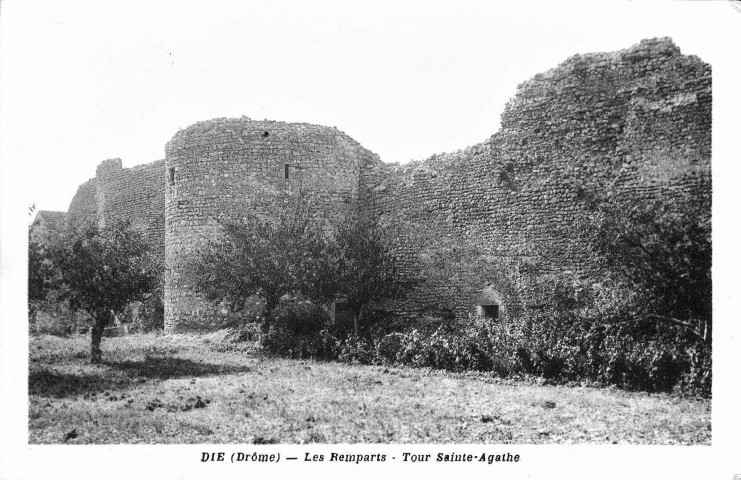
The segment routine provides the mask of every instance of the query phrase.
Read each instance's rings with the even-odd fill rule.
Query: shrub
[[[267,332],[259,337],[264,351],[293,358],[315,358],[359,362],[365,364],[393,364],[455,371],[490,371],[499,376],[531,375],[557,382],[582,381],[605,385],[614,385],[624,389],[663,392],[675,391],[697,395],[709,396],[712,377],[710,347],[678,327],[659,323],[634,321],[617,321],[605,324],[568,312],[541,312],[521,322],[483,323],[474,317],[465,325],[452,323],[420,324],[410,330],[390,331],[386,327],[366,330],[366,337],[346,337],[331,329],[326,312],[308,302],[287,302],[279,306]]]
[[[46,334],[58,336],[65,336],[77,333],[84,332],[89,321],[88,316],[81,312],[70,311],[63,302],[58,305],[50,306],[44,309],[38,309],[31,318],[29,325],[31,334],[37,335]]]
[[[160,331],[164,331],[164,305],[162,296],[159,294],[154,294],[143,301],[139,309],[139,314],[137,319],[138,328],[143,332]]]
[[[337,338],[329,332],[329,316],[325,310],[309,302],[292,300],[282,302],[274,311],[267,331],[260,339],[261,345],[267,352],[292,358],[337,358],[339,349]]]
[[[134,333],[138,332],[145,333],[163,331],[164,327],[164,306],[162,297],[157,292],[139,302],[133,302],[126,306],[122,313],[117,316],[119,322],[129,325],[129,332]]]
[[[259,323],[255,322],[246,322],[241,324],[236,328],[232,329],[233,334],[228,338],[232,342],[259,342],[261,339],[261,327]]]
[[[342,361],[351,362],[356,362],[364,364],[380,363],[372,342],[370,340],[352,336],[343,341],[339,340],[336,343],[338,350],[338,354],[337,358]]]
[[[420,367],[425,367],[455,371],[465,371],[470,370],[487,371],[492,369],[492,360],[488,353],[489,345],[484,337],[469,330],[457,332],[448,327],[439,327],[430,335],[425,335],[416,329],[404,334],[380,341],[377,350],[384,353],[384,358],[389,360],[392,352],[396,351],[394,360],[398,363]]]
[[[281,302],[272,314],[271,324],[275,329],[284,330],[289,333],[295,335],[300,335],[315,334],[328,327],[330,318],[327,312],[320,307],[308,301],[294,300],[287,300]]]
[[[376,355],[381,361],[393,363],[399,361],[399,355],[404,345],[405,336],[402,333],[394,332],[381,337],[376,346]]]
[[[519,324],[500,324],[490,328],[492,367],[498,374],[509,375],[524,373],[556,381],[588,381],[633,390],[643,390],[653,392],[665,392],[676,390],[693,394],[710,395],[710,350],[704,342],[699,342],[683,329],[670,325],[627,320],[604,324],[566,313],[555,314],[550,313],[535,316]]]

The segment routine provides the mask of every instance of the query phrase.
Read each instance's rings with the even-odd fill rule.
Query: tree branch
[[[699,330],[699,326],[694,324],[691,322],[661,315],[655,314],[649,314],[644,316],[644,318],[651,319],[655,319],[678,325],[683,327],[689,330],[701,339],[703,336]]]

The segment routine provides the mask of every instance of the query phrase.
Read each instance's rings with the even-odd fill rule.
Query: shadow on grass
[[[147,382],[147,380],[164,380],[176,378],[194,378],[214,375],[249,372],[250,368],[246,366],[209,364],[180,358],[147,356],[143,361],[104,362],[103,365],[108,369],[99,373],[65,373],[43,368],[31,371],[29,375],[29,394],[50,397],[62,398],[96,392],[126,388]]]

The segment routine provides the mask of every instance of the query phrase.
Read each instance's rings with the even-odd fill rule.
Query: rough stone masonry
[[[128,219],[143,232],[164,263],[166,332],[215,328],[221,313],[193,293],[183,268],[202,243],[220,233],[219,221],[241,217],[248,210],[271,216],[294,193],[310,194],[329,222],[338,222],[346,215],[370,215],[399,233],[393,240],[403,273],[426,279],[404,301],[384,302],[378,306],[401,316],[433,315],[466,320],[470,314],[513,319],[538,306],[536,292],[540,275],[561,271],[586,272],[593,268],[583,245],[567,235],[569,225],[586,212],[578,189],[573,188],[573,179],[588,179],[593,188],[608,185],[620,194],[647,197],[661,195],[702,204],[710,216],[711,178],[711,67],[696,57],[683,55],[669,38],[645,40],[623,51],[573,56],[560,65],[521,84],[502,114],[500,130],[484,141],[467,149],[403,165],[387,164],[337,129],[314,125],[252,120],[247,117],[200,122],[176,133],[166,147],[166,159],[133,168],[123,169],[120,159],[107,160],[97,167],[96,177],[81,185],[66,214],[69,222]]]

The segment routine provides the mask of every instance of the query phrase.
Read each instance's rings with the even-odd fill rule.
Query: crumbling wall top
[[[122,169],[122,160],[119,158],[112,158],[104,161],[99,164],[96,168],[96,177],[102,175],[108,174]]]

